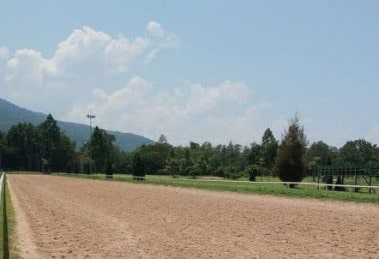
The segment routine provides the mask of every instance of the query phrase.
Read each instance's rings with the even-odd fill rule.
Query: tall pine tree
[[[277,173],[282,181],[289,182],[300,182],[305,176],[305,169],[304,156],[306,149],[307,142],[303,127],[299,123],[299,119],[297,115],[290,121],[288,129],[285,133],[278,151],[276,161],[275,168]],[[296,185],[293,184],[288,185],[292,188]]]

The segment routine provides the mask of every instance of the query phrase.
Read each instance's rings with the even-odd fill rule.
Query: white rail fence
[[[287,185],[288,188],[292,185],[304,185],[313,186],[316,188],[328,190],[329,189],[325,187],[333,187],[331,188],[337,187],[350,188],[353,190],[359,188],[364,188],[373,189],[371,190],[379,189],[379,186],[375,185],[347,185],[335,184],[321,183],[313,182],[315,183],[307,182],[284,182],[278,181],[274,182],[266,181],[250,181],[232,180],[210,179],[203,179],[199,180],[195,179],[186,179],[186,180],[211,182],[215,182],[236,183],[243,183],[257,185],[276,185],[278,184],[283,185]]]
[[[4,192],[3,190],[4,186],[5,172],[1,172],[0,183],[0,204],[2,204],[3,200],[3,192]]]

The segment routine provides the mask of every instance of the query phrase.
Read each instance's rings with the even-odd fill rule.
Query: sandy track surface
[[[277,258],[290,257],[339,258],[348,257],[379,258],[379,206],[371,204],[363,204],[332,202],[215,192],[176,188],[68,178],[55,176],[29,175],[8,175],[13,197],[20,204],[16,209],[16,215],[21,212],[31,233],[29,243],[32,242],[37,254],[42,258],[214,258]]]

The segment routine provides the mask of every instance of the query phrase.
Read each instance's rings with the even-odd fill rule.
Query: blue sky
[[[188,144],[190,140],[198,142],[209,141],[215,144],[232,142],[247,145],[253,142],[259,142],[265,129],[269,126],[279,140],[291,117],[298,113],[310,142],[321,140],[340,148],[347,140],[362,138],[379,145],[379,1],[373,1],[130,1],[14,1],[3,1],[0,5],[0,96],[21,106],[41,112],[51,112],[56,119],[87,123],[86,114],[93,113],[98,116],[93,122],[104,128],[136,133],[154,139],[164,133],[172,144]]]

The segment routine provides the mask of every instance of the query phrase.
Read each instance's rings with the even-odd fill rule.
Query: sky
[[[304,1],[300,0],[276,1],[235,0],[173,1],[122,1],[71,0],[61,1],[37,0],[33,1],[5,0],[0,2],[0,97],[21,106],[38,112],[51,113],[55,119],[88,124],[87,113],[96,115],[93,124],[105,129],[134,133],[156,140],[164,133],[170,144],[187,146],[190,141],[201,143],[208,141],[215,144],[237,143],[243,145],[261,141],[265,129],[270,128],[277,139],[281,139],[290,119],[297,114],[310,143],[321,140],[330,145],[340,147],[350,140],[363,139],[379,145],[379,2],[375,0],[354,1],[344,0]]]

